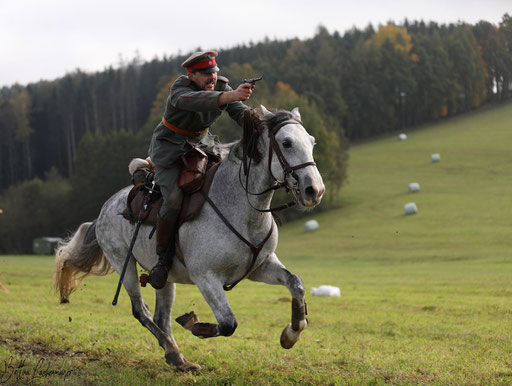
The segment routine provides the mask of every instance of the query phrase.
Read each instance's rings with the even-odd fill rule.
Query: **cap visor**
[[[213,66],[213,67],[202,69],[198,69],[195,71],[202,73],[209,73],[218,72],[219,70],[218,66]]]

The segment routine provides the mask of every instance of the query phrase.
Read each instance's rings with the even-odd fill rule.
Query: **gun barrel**
[[[243,82],[244,83],[249,83],[253,85],[258,81],[262,80],[262,76],[261,76],[257,78],[244,79]]]

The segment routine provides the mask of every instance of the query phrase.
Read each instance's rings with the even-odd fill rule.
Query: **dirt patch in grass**
[[[79,351],[60,349],[53,348],[44,342],[36,341],[25,341],[15,337],[0,337],[0,345],[6,347],[9,351],[13,351],[22,357],[29,356],[34,356],[47,359],[68,357],[69,358],[74,357],[87,359],[93,361],[99,359],[94,357],[89,357],[84,351]]]

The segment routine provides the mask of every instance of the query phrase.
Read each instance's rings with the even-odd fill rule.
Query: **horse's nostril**
[[[316,190],[311,186],[310,186],[305,189],[305,192],[308,196],[312,196],[316,195]]]

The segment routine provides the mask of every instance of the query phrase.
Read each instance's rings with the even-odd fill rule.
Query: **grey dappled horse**
[[[298,109],[269,111],[262,106],[252,112],[253,130],[244,129],[244,139],[226,146],[226,154],[215,176],[208,196],[232,227],[227,226],[209,203],[205,203],[198,217],[179,228],[179,245],[185,265],[175,256],[165,288],[156,291],[156,305],[153,317],[143,299],[139,286],[136,263],[149,270],[157,261],[154,239],[148,238],[153,227],[142,225],[122,283],[131,298],[133,316],[155,336],[165,351],[166,361],[181,370],[189,370],[201,368],[183,357],[173,337],[171,329],[171,310],[175,296],[175,283],[195,284],[213,311],[218,324],[200,323],[195,313],[184,314],[180,323],[200,338],[232,335],[237,327],[237,322],[228,302],[223,286],[235,283],[242,278],[265,283],[285,285],[292,295],[292,322],[285,327],[281,336],[281,346],[291,349],[307,324],[304,286],[300,277],[288,271],[274,253],[278,240],[277,226],[270,212],[254,210],[269,208],[274,190],[268,189],[281,183],[293,193],[296,202],[303,207],[313,207],[319,203],[325,190],[323,182],[313,160],[314,139],[301,124]],[[77,286],[76,274],[82,272],[86,274],[107,274],[112,268],[120,274],[127,254],[135,226],[120,215],[126,205],[129,186],[114,195],[104,204],[97,220],[82,224],[70,240],[59,248],[56,253],[55,280],[56,287],[60,292],[61,302],[67,302],[70,294]]]

